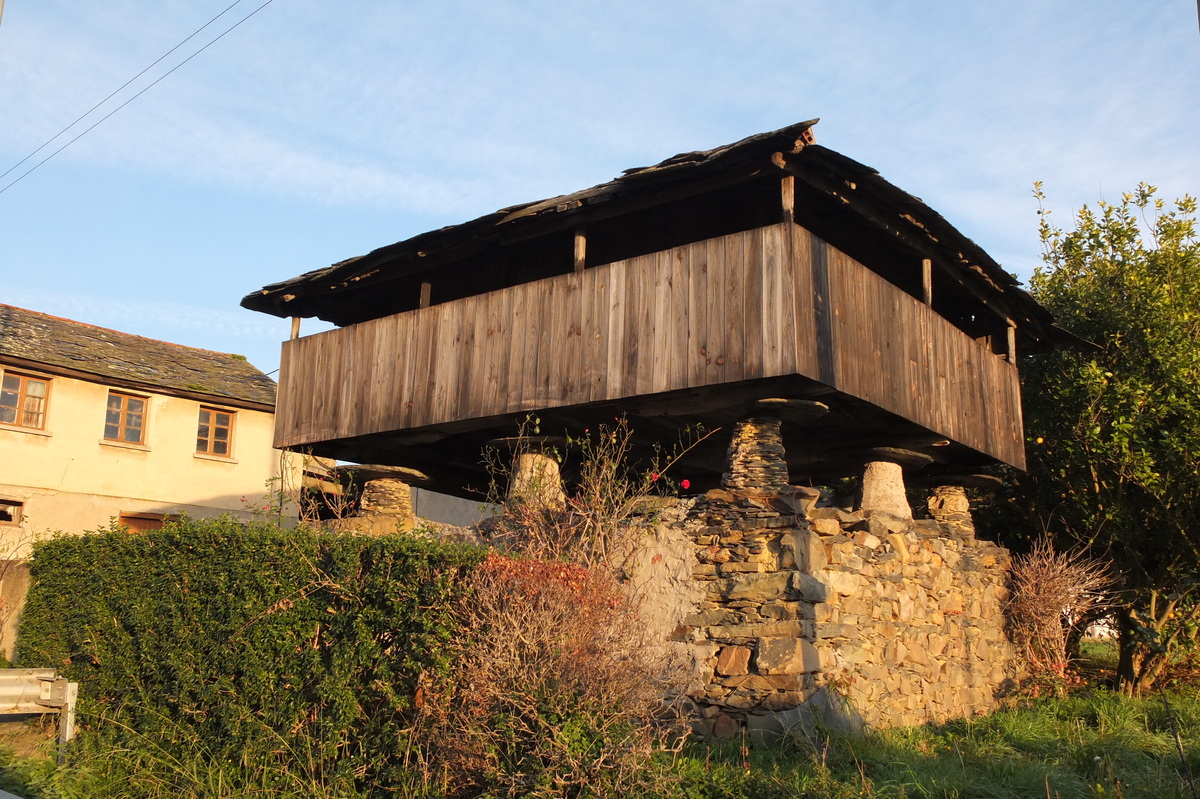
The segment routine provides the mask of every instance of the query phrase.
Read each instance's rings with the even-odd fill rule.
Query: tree
[[[1119,583],[1121,652],[1118,678],[1126,690],[1137,694],[1154,684],[1173,648],[1196,642],[1200,609],[1200,253],[1195,230],[1196,201],[1187,195],[1169,207],[1144,183],[1116,204],[1098,202],[1096,212],[1084,206],[1075,217],[1075,229],[1065,232],[1050,223],[1047,210],[1039,210],[1045,265],[1034,273],[1031,293],[1056,316],[1059,325],[1089,343],[1027,357],[1022,364],[1029,444],[1029,472],[1014,481],[1023,506],[1042,529],[1111,562]],[[1044,200],[1039,183],[1034,190],[1040,204]]]

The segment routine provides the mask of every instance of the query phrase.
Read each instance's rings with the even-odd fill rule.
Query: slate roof
[[[211,395],[215,401],[222,399],[274,406],[276,389],[274,381],[240,356],[188,347],[98,327],[0,303],[0,355],[45,365],[52,373],[56,366],[94,376],[103,382],[106,378],[189,395]]]
[[[583,217],[592,209],[611,208],[668,192],[674,188],[737,169],[741,165],[758,162],[775,152],[786,155],[791,172],[829,195],[858,224],[875,228],[931,254],[1002,305],[1018,322],[1019,336],[1039,342],[1055,337],[1053,318],[1019,287],[1019,282],[979,247],[924,202],[883,179],[876,170],[814,143],[812,128],[820,120],[812,119],[709,150],[681,153],[652,166],[628,169],[612,181],[566,195],[510,206],[464,223],[426,232],[368,253],[267,286],[242,298],[241,307],[282,317],[316,316],[341,326],[348,323],[336,309],[340,294],[373,286],[383,291],[386,280],[417,269],[472,242],[485,245],[518,228],[545,228],[565,224],[565,217]]]

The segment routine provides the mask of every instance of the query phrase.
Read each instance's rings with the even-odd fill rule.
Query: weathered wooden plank
[[[462,333],[461,322],[462,313],[467,303],[443,303],[429,309],[434,317],[434,347],[431,358],[432,389],[426,416],[427,423],[435,423],[454,418],[454,404],[457,394],[459,351]]]
[[[725,304],[727,293],[724,248],[723,239],[716,238],[706,241],[707,285],[707,307],[706,311],[708,328],[707,341],[708,351],[705,362],[705,374],[704,385],[715,385],[724,382],[724,368],[727,350],[728,327],[726,323]]]
[[[608,311],[608,339],[605,399],[616,399],[624,396],[625,384],[624,377],[628,369],[628,354],[625,333],[627,327],[628,295],[625,278],[627,271],[627,261],[620,261],[609,265],[607,279],[610,305]]]
[[[486,302],[485,295],[473,295],[451,305],[455,306],[453,330],[447,332],[453,334],[453,370],[457,376],[453,386],[453,393],[447,396],[446,408],[442,412],[447,419],[462,418],[472,418],[471,400],[480,393],[481,377],[477,372],[481,365],[476,348],[477,324],[486,317],[484,306]]]
[[[535,374],[534,389],[531,396],[527,397],[531,410],[548,406],[557,394],[557,387],[554,383],[556,376],[556,365],[554,361],[554,345],[556,326],[561,323],[561,307],[555,303],[560,294],[560,284],[554,280],[543,280],[536,283],[540,288],[537,306],[543,310],[541,318],[536,321],[535,326],[537,333],[535,347],[537,351],[537,363]]]
[[[817,333],[815,309],[812,234],[802,227],[791,225],[786,228],[786,236],[789,241],[789,273],[792,283],[791,292],[795,330],[796,372],[814,379],[819,379],[817,355]]]
[[[632,376],[633,395],[652,393],[655,363],[655,332],[654,305],[658,279],[658,272],[656,267],[657,255],[651,254],[631,259],[627,277],[636,287],[636,314],[627,333],[635,345],[632,349],[637,353]]]
[[[403,419],[404,403],[412,401],[412,389],[413,357],[410,337],[400,332],[411,330],[411,317],[407,315],[396,315],[374,321],[375,335],[369,375],[364,378],[369,385],[366,413],[370,421],[364,428],[375,432],[392,429]]]
[[[432,362],[435,352],[437,308],[426,308],[411,313],[412,325],[409,331],[414,340],[412,381],[410,387],[412,404],[405,403],[401,411],[402,415],[407,421],[406,427],[418,427],[428,422],[428,412],[433,390]]]
[[[292,359],[297,339],[293,338],[282,342],[280,352],[280,364],[276,392],[276,402],[275,425],[273,433],[273,447],[282,448],[292,444],[287,438],[294,434],[295,422],[293,418],[295,407],[294,375],[298,368]]]
[[[583,292],[583,274],[578,272],[564,276],[562,283],[566,292],[561,304],[564,310],[564,323],[559,333],[560,341],[556,347],[559,368],[562,373],[559,401],[564,405],[577,402],[586,389],[587,383],[582,367],[582,330],[585,296]]]
[[[640,393],[658,393],[668,390],[670,386],[672,331],[674,325],[673,290],[673,260],[671,251],[664,251],[655,254],[654,263],[654,283],[652,293],[652,305],[650,327],[652,361],[647,390]]]
[[[670,274],[670,300],[665,323],[667,327],[668,339],[665,345],[667,350],[668,360],[665,383],[668,390],[687,386],[688,376],[688,333],[691,315],[689,301],[689,247],[683,246],[668,251]]]
[[[600,324],[599,311],[607,301],[606,293],[599,270],[594,269],[581,272],[581,312],[578,373],[579,377],[579,397],[585,402],[591,402],[600,398],[596,392],[606,360],[601,349]]]
[[[542,294],[542,281],[528,284],[526,290],[518,293],[514,298],[514,308],[520,308],[520,322],[522,330],[521,350],[514,350],[514,370],[511,375],[513,385],[516,389],[508,406],[510,410],[528,411],[538,407],[537,403],[539,340],[539,331]],[[518,313],[514,310],[514,324]]]
[[[760,228],[743,233],[744,288],[743,293],[743,348],[744,374],[746,378],[755,378],[763,376],[765,342],[763,333],[765,313],[764,304],[764,254],[763,233]]]
[[[686,348],[687,356],[686,383],[687,387],[697,387],[705,385],[705,372],[708,359],[708,342],[711,334],[707,323],[708,301],[708,279],[707,242],[699,242],[686,247],[687,259],[686,264],[689,318],[688,322]]]
[[[775,376],[795,373],[794,305],[790,292],[791,285],[790,270],[785,263],[784,229],[781,225],[763,229],[763,375]]]
[[[741,234],[733,234],[723,238],[724,248],[726,327],[725,361],[723,371],[723,382],[741,381],[746,376],[744,360],[745,311],[744,302],[746,264],[744,254],[745,237]]]

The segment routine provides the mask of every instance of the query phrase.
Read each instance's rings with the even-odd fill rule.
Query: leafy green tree
[[[1040,210],[1045,265],[1034,273],[1031,293],[1056,316],[1059,325],[1089,343],[1032,356],[1022,364],[1030,459],[1029,472],[1015,480],[1029,518],[1070,546],[1080,546],[1110,561],[1120,589],[1121,652],[1119,677],[1125,690],[1138,693],[1151,686],[1174,648],[1196,644],[1200,606],[1200,252],[1195,229],[1196,201],[1188,195],[1169,206],[1145,183],[1116,203],[1099,202],[1095,211],[1085,206],[1076,214],[1074,230],[1064,231],[1050,223],[1047,210]],[[1034,190],[1040,204],[1044,200],[1040,184]]]

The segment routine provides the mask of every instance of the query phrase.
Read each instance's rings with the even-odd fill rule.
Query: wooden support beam
[[[927,258],[922,260],[922,283],[923,301],[928,306],[932,305],[932,260]]]
[[[574,272],[583,272],[586,266],[586,235],[583,227],[576,227],[574,233]]]
[[[426,281],[420,284],[419,308],[427,308],[430,306],[431,298],[431,283]]]
[[[299,338],[301,323],[301,317],[297,316],[291,317],[291,326],[290,339],[295,340]]]
[[[785,174],[781,180],[782,221],[789,225],[794,223],[795,213],[795,195],[794,191],[795,177],[789,174]]]
[[[1015,364],[1017,355],[1016,348],[1016,325],[1014,320],[1010,318],[1006,320],[1007,322],[1007,359],[1010,363]]]

